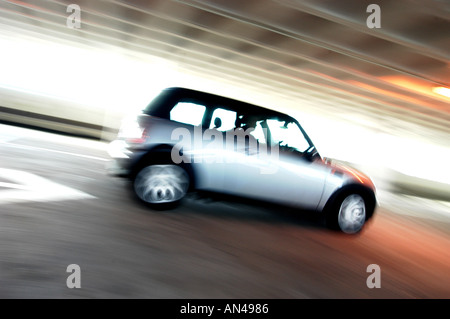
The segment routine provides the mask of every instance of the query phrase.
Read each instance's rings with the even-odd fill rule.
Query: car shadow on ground
[[[296,226],[301,227],[319,229],[333,231],[326,227],[323,216],[320,212],[300,209],[295,207],[286,206],[264,201],[208,192],[194,192],[187,195],[179,204],[159,209],[142,202],[131,189],[131,184],[129,190],[130,204],[139,206],[144,209],[143,213],[150,213],[163,214],[168,216],[173,215],[199,216],[218,219],[229,220],[237,220],[245,222],[253,222]]]

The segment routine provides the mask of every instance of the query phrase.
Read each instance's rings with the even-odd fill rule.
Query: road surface
[[[105,143],[0,125],[0,298],[322,298],[450,298],[450,205],[446,203],[380,192],[380,204],[375,217],[360,235],[350,236],[328,230],[318,221],[303,214],[296,215],[284,208],[260,207],[191,197],[175,210],[162,212],[151,210],[137,202],[128,190],[127,181],[106,175],[105,166],[108,160]],[[80,267],[80,288],[69,289],[67,267],[74,264]],[[367,281],[372,272],[367,271],[369,265],[379,265],[379,288],[368,288]]]

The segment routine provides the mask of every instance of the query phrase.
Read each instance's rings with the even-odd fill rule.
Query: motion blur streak
[[[80,1],[81,29],[67,28],[69,0],[0,1],[0,191],[0,298],[420,298],[450,298],[450,98],[449,1],[389,0],[226,0],[160,0]],[[139,204],[127,190],[127,182],[106,176],[108,142],[116,137],[122,118],[142,110],[163,87],[185,86],[242,100],[294,115],[308,133],[322,156],[360,169],[374,179],[379,203],[376,215],[361,234],[351,237],[327,230],[318,216],[285,207],[227,202],[192,194],[171,212],[160,212]],[[81,265],[82,289],[67,289],[67,265]],[[367,265],[380,265],[381,289],[366,287]],[[380,6],[381,28],[367,28],[368,6],[374,3]],[[5,125],[11,124],[89,138],[77,138]],[[109,151],[122,152],[123,145],[117,144]]]
[[[434,89],[433,87],[433,92],[434,92],[443,96],[450,98],[450,90],[449,88],[441,87],[435,87]]]
[[[426,202],[394,193],[380,194],[380,207],[376,217],[360,235],[351,237],[329,231],[310,215],[280,207],[266,207],[190,198],[173,212],[161,213],[140,205],[124,190],[124,182],[104,175],[104,163],[93,158],[105,156],[104,149],[83,146],[82,140],[66,137],[55,142],[48,134],[35,134],[31,131],[2,126],[2,133],[20,145],[37,144],[40,148],[12,148],[0,143],[0,162],[4,168],[30,173],[58,184],[91,195],[82,199],[73,196],[64,201],[36,202],[25,192],[23,201],[3,205],[0,214],[0,242],[9,244],[0,245],[0,297],[110,298],[363,298],[450,298],[450,251],[450,221],[449,206],[433,200]],[[81,266],[82,289],[69,289],[65,286],[67,266],[73,262]],[[381,289],[368,289],[366,267],[375,263],[381,268]],[[0,195],[7,191],[15,175],[0,174]],[[48,148],[62,151],[49,157]],[[67,153],[86,155],[75,157]]]
[[[51,43],[46,41],[17,36],[8,34],[0,38],[0,47],[9,48],[1,53],[0,66],[2,71],[0,75],[0,86],[13,90],[17,90],[78,103],[93,108],[102,108],[116,110],[126,108],[130,112],[134,111],[130,107],[137,111],[145,105],[152,96],[152,91],[155,95],[164,85],[164,80],[160,78],[152,83],[147,74],[154,74],[170,76],[170,67],[166,64],[137,61],[105,50],[89,50],[85,48],[71,45]],[[118,74],[130,80],[126,82],[118,81],[112,74]],[[86,70],[90,71],[90,76],[85,75]]]
[[[18,148],[33,150],[37,150],[49,152],[64,154],[74,156],[87,158],[94,159],[100,161],[108,161],[108,159],[86,155],[68,152],[65,152],[57,150],[43,148],[31,146],[27,146],[21,145],[5,142],[0,141],[0,143],[1,143],[7,146]]]
[[[21,91],[53,98],[69,99],[83,109],[89,106],[91,113],[84,111],[75,114],[74,110],[59,108],[55,112],[61,116],[72,116],[77,119],[108,125],[106,121],[110,120],[119,122],[118,118],[143,108],[153,95],[159,92],[158,88],[169,83],[168,77],[184,77],[167,66],[159,66],[143,61],[139,62],[130,60],[124,57],[101,51],[89,51],[84,49],[60,45],[49,46],[36,40],[27,40],[19,38],[13,39],[0,39],[1,44],[10,49],[2,53],[0,81],[0,86],[19,96]],[[355,134],[355,131],[363,131],[359,126],[335,122],[329,124],[336,127],[331,140],[327,132],[322,129],[327,120],[319,118],[315,120],[310,116],[299,113],[297,117],[308,129],[321,152],[324,156],[337,158],[357,163],[367,163],[371,161],[397,170],[408,163],[408,174],[445,183],[450,183],[450,173],[446,168],[446,163],[450,162],[450,149],[432,145],[429,141],[423,145],[419,142],[403,139],[410,147],[407,152],[398,151],[397,145],[405,145],[401,138],[391,135],[384,137],[379,135],[374,128],[368,127],[362,135]],[[337,141],[344,141],[354,139],[360,137],[360,148],[336,148]],[[165,80],[158,79],[156,87],[149,83],[146,74],[164,74]],[[435,161],[432,166],[423,166],[424,160],[421,156],[430,153],[435,154]],[[127,82],[127,87],[123,87],[123,83],[110,76],[113,65],[115,74],[121,74],[121,78],[134,79]],[[205,82],[197,78],[185,76],[187,81],[199,87]],[[431,149],[429,153],[419,153],[419,157],[410,155],[423,147]],[[83,70],[95,70],[96,76],[86,78]],[[92,109],[102,109],[97,118],[92,116]],[[23,77],[21,69],[35,76]],[[392,150],[391,156],[380,156],[386,153],[386,149]],[[366,124],[361,119],[357,119],[360,125]],[[31,56],[25,52],[34,52]],[[377,163],[377,157],[383,163]],[[174,83],[183,81],[175,80]]]

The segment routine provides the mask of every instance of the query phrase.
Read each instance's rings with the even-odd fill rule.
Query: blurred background
[[[179,239],[200,221],[205,232],[211,222],[224,232],[219,239],[209,232],[204,239],[223,244],[230,255],[241,253],[239,245],[225,244],[233,234],[215,224],[228,215],[251,220],[247,226],[233,224],[235,231],[248,226],[246,233],[256,232],[250,242],[267,244],[270,252],[294,240],[311,244],[310,248],[337,236],[300,221],[300,236],[293,232],[299,226],[280,217],[266,217],[260,209],[224,206],[190,206],[180,208],[189,218],[143,214],[143,209],[123,198],[119,204],[113,202],[123,187],[122,182],[103,176],[103,166],[107,159],[104,146],[114,138],[124,116],[141,111],[163,87],[183,86],[228,96],[288,113],[297,118],[308,133],[322,156],[349,163],[371,175],[378,189],[382,216],[363,236],[373,235],[379,246],[375,250],[380,263],[388,261],[393,252],[385,253],[382,243],[397,243],[398,252],[409,251],[405,259],[412,270],[409,278],[401,278],[402,261],[396,260],[390,266],[390,290],[367,290],[364,281],[349,288],[342,278],[354,278],[348,259],[367,248],[367,238],[355,251],[348,239],[339,237],[339,246],[344,252],[342,273],[333,276],[330,263],[300,274],[284,263],[287,273],[301,278],[302,285],[284,289],[264,288],[264,264],[277,264],[280,258],[251,250],[255,255],[255,273],[234,273],[242,264],[221,264],[221,274],[235,283],[249,281],[256,283],[239,292],[229,287],[212,291],[212,297],[450,297],[448,238],[450,214],[450,2],[446,0],[301,0],[120,0],[114,1],[12,0],[0,2],[0,123],[0,168],[31,172],[81,190],[89,196],[76,197],[78,201],[97,198],[87,211],[113,214],[114,228],[133,219],[161,228],[155,233],[164,236],[166,227]],[[35,296],[45,288],[49,296],[93,296],[208,297],[206,283],[183,288],[169,281],[186,274],[182,266],[172,266],[173,274],[147,292],[137,278],[132,285],[125,278],[105,295],[94,288],[85,295],[60,289],[47,272],[49,260],[42,260],[43,253],[61,234],[49,233],[43,224],[42,232],[29,228],[42,244],[36,255],[17,257],[11,247],[1,246],[0,256],[4,269],[0,297]],[[72,223],[79,225],[84,233],[91,233],[87,220],[98,217],[90,225],[103,224],[108,216],[76,219],[72,213],[79,210],[79,201],[64,207],[48,208],[43,198],[37,207],[44,215],[53,209],[70,219],[60,222],[76,234]],[[154,244],[147,243],[149,229],[142,228],[141,238],[131,224],[124,230],[105,228],[104,235],[112,233],[123,239],[131,235],[139,245],[160,245],[164,238],[156,236]],[[429,269],[419,263],[425,258],[409,248],[407,239],[418,235],[434,259]],[[9,214],[29,214],[30,203],[19,194],[13,202],[1,188],[0,199],[20,204],[3,210]],[[5,225],[16,229],[32,227],[33,223],[3,216]],[[35,262],[40,265],[44,279],[31,278],[34,290],[26,289],[30,279],[20,275],[33,273]],[[3,172],[0,176],[1,187],[7,189],[23,182]],[[254,225],[254,212],[270,220],[261,229]],[[218,279],[212,266],[202,279],[211,284]],[[419,286],[410,281],[424,268],[433,278],[424,275]],[[288,228],[284,235],[272,228],[273,218]],[[93,241],[108,242],[107,237],[95,238],[86,235],[82,247]],[[144,269],[144,264],[129,265],[133,256],[128,256],[122,267]],[[91,279],[101,286],[106,280],[96,272]],[[303,254],[320,264],[320,257],[304,250]],[[19,276],[9,263],[19,257]],[[164,251],[155,262],[164,269]],[[17,243],[15,231],[3,239]],[[334,279],[331,291],[324,283],[327,277]],[[414,225],[405,229],[398,215]],[[274,231],[275,240],[269,239],[264,231]],[[123,210],[134,217],[123,222]],[[441,237],[431,239],[422,227],[431,234],[439,233]],[[284,249],[283,254],[289,261],[291,249]],[[235,210],[253,211],[241,217]],[[123,268],[118,267],[115,276],[122,278]],[[218,216],[210,220],[209,210],[214,210]],[[167,249],[173,252],[183,248],[174,245]],[[71,4],[76,4],[81,10],[78,16]],[[93,161],[79,164],[72,159]],[[365,268],[356,275],[365,278]],[[378,9],[368,10],[375,3]],[[59,134],[46,135],[42,131]]]

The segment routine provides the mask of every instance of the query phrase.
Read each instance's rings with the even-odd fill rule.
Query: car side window
[[[229,110],[221,108],[218,108],[214,110],[211,120],[210,128],[214,128],[222,132],[233,129],[235,126],[236,119],[238,114],[234,111]]]
[[[260,143],[266,143],[266,135],[264,132],[264,130],[261,124],[264,121],[260,120],[262,121],[258,121],[255,126],[253,131],[250,134]]]
[[[202,124],[203,118],[206,108],[204,105],[199,104],[192,102],[178,102],[172,109],[170,112],[170,120],[186,124],[197,126]]]

